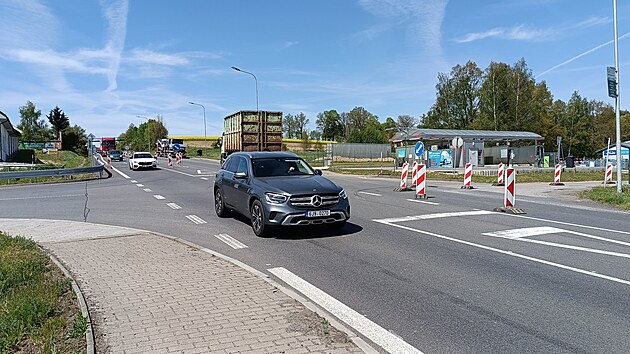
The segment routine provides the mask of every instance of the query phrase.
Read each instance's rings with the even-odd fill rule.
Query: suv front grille
[[[294,196],[289,198],[289,201],[292,206],[300,208],[323,208],[331,206],[337,204],[339,201],[339,195],[309,195],[305,196],[303,195],[301,196]]]

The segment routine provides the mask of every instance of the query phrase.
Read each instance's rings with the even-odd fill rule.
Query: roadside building
[[[19,147],[18,141],[21,136],[21,132],[16,128],[12,125],[7,115],[0,111],[0,161],[7,161],[12,155],[18,151]]]
[[[462,167],[469,162],[475,166],[489,165],[507,162],[509,151],[511,163],[541,166],[545,155],[543,147],[537,143],[545,138],[533,132],[515,131],[456,130],[444,129],[424,129],[411,128],[397,132],[390,140],[396,150],[397,158],[409,160],[414,158],[414,146],[418,141],[422,141],[425,147],[427,163],[429,168],[442,167]],[[522,146],[523,141],[533,141],[533,145]],[[518,147],[514,146],[517,141]]]

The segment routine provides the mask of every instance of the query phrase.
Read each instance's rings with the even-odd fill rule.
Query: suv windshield
[[[295,157],[284,157],[280,158],[269,158],[253,159],[252,162],[253,173],[255,177],[272,177],[279,176],[302,175],[313,175],[314,173],[313,169],[303,160]]]
[[[110,155],[120,155],[121,153],[120,151],[116,150],[112,150],[108,153],[110,153]]]
[[[147,153],[136,153],[138,154],[134,154],[133,158],[135,159],[140,158],[152,158],[153,156],[151,154]]]

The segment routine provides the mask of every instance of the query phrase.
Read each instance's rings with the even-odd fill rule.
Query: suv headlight
[[[342,199],[347,199],[347,195],[344,189],[342,189],[339,193],[339,197]]]
[[[288,199],[289,198],[285,195],[276,193],[271,193],[269,192],[264,194],[267,201],[268,202],[274,204],[281,204],[285,203]]]

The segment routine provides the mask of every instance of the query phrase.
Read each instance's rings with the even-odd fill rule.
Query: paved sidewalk
[[[162,236],[140,230],[79,222],[24,219],[0,219],[0,231],[32,238],[64,264],[76,280],[86,299],[95,328],[97,353],[359,353],[363,351],[353,343],[347,334],[338,330],[294,299],[259,276],[215,255]]]

